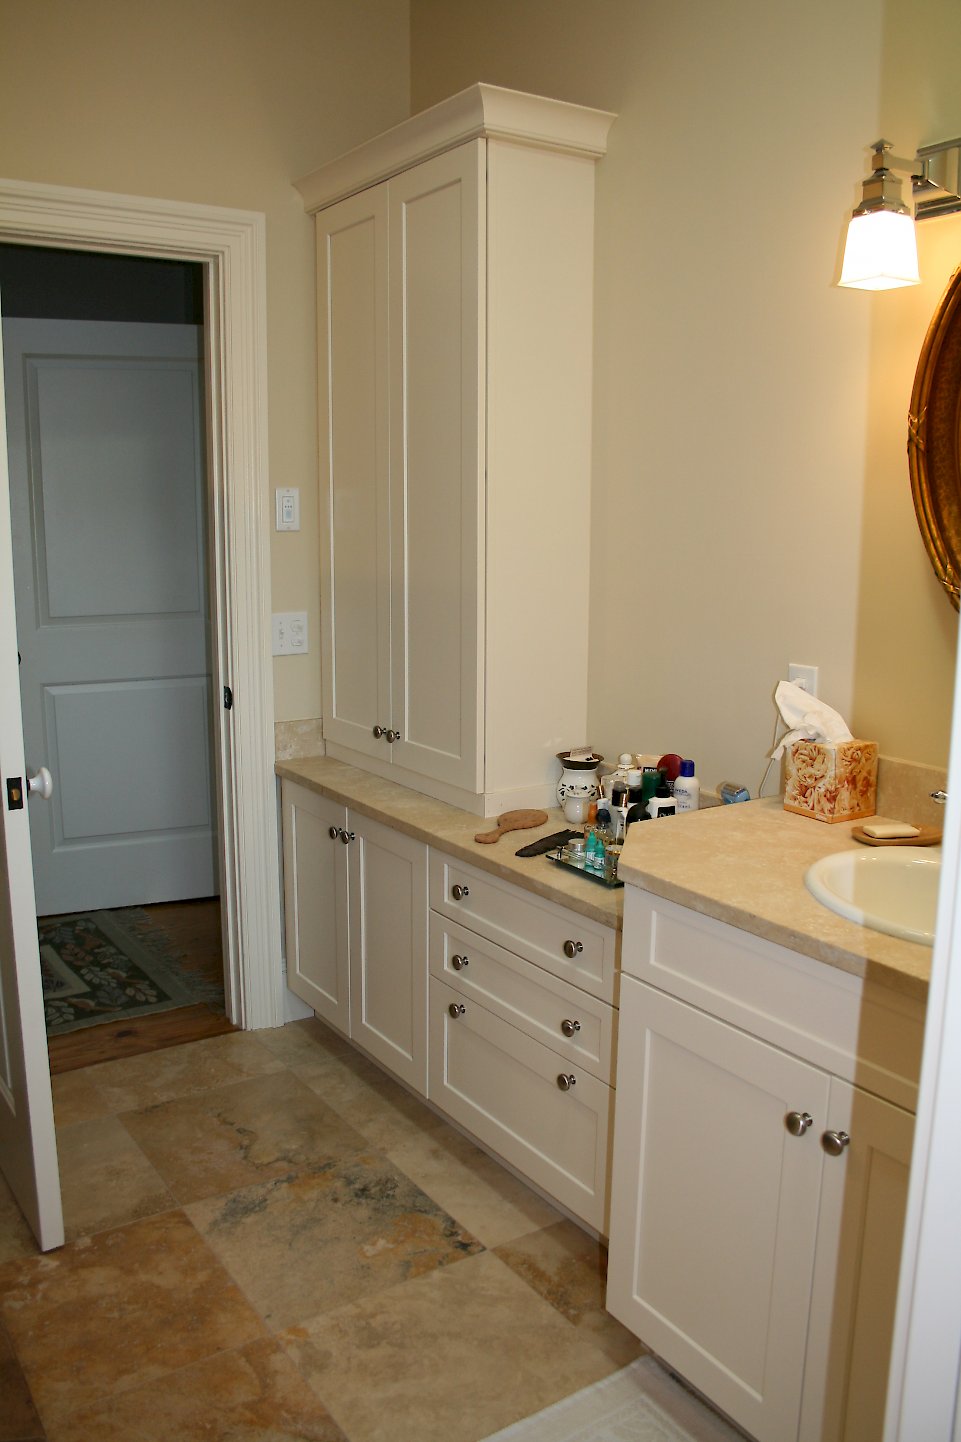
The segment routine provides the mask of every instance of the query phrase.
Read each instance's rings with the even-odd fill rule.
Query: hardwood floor
[[[130,1020],[122,1020],[84,1028],[47,1040],[51,1075],[55,1075],[102,1062],[160,1050],[237,1030],[222,1011],[203,1003]],[[143,907],[180,955],[184,968],[213,979],[222,978],[223,964],[219,898],[165,903]]]

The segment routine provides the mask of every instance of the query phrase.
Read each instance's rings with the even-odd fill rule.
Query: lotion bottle
[[[694,760],[686,759],[681,762],[680,772],[674,783],[674,796],[676,812],[680,813],[699,810],[700,783],[695,773]]]
[[[648,814],[651,819],[662,819],[666,817],[675,815],[675,802],[670,790],[666,777],[662,777],[656,790],[647,807]]]

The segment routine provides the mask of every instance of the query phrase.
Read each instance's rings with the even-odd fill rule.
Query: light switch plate
[[[272,655],[305,654],[308,650],[308,628],[306,612],[272,613]]]
[[[300,507],[299,488],[293,487],[275,489],[276,515],[276,531],[298,531],[300,527]]]

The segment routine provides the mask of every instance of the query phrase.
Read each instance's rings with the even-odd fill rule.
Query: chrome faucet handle
[[[949,797],[946,791],[938,789],[930,793],[930,798],[940,805],[945,805]]]

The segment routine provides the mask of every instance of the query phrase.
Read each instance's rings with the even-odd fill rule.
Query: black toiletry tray
[[[588,870],[583,862],[578,862],[564,857],[562,848],[557,850],[546,853],[546,858],[554,863],[576,872],[588,879],[609,889],[616,889],[623,886],[624,882],[619,879],[608,881],[603,874]]]

